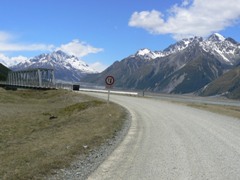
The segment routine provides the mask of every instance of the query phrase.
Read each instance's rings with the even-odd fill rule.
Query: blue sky
[[[201,36],[206,37],[215,32],[217,32],[227,37],[231,37],[240,42],[240,0],[137,0],[50,0],[0,0],[0,59],[4,60],[6,64],[14,64],[30,57],[60,49],[77,56],[82,60],[99,70],[101,70],[110,65],[116,60],[120,60],[134,53],[141,48],[148,48],[152,50],[163,50],[180,39],[193,36]]]

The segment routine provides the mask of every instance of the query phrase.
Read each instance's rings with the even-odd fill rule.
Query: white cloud
[[[54,47],[53,45],[37,44],[22,44],[14,43],[4,42],[0,42],[0,50],[1,52],[12,51],[51,51],[55,48]]]
[[[188,6],[190,4],[190,0],[183,0],[182,5],[183,6]]]
[[[13,57],[8,57],[3,54],[0,53],[0,63],[1,63],[6,66],[9,67],[15,65],[19,63],[25,62],[29,59],[28,58],[20,55],[21,56]]]
[[[9,58],[3,54],[0,54],[0,63],[1,63],[6,66],[8,66],[8,62],[10,58]]]
[[[96,53],[103,51],[103,49],[101,48],[97,48],[93,47],[90,45],[86,43],[82,42],[81,42],[77,39],[70,42],[71,43],[61,45],[57,50],[61,50],[71,55],[72,55],[76,56],[80,58],[85,56],[89,54]]]
[[[137,27],[141,27],[147,30],[152,33],[158,33],[158,27],[160,27],[164,25],[164,20],[162,18],[162,13],[155,10],[150,11],[152,12],[147,11],[143,11],[138,13],[139,12],[134,12],[129,22],[129,26]]]
[[[53,45],[41,44],[27,44],[12,42],[14,39],[14,35],[6,32],[0,31],[0,52],[3,52],[12,51],[10,52],[17,51],[51,51],[55,48],[54,47]]]
[[[101,72],[105,70],[108,66],[103,64],[99,62],[95,62],[95,63],[89,65],[90,67],[99,72]]]
[[[28,60],[30,59],[24,56],[20,56],[22,55],[15,57],[11,57],[11,59],[13,62],[13,64],[24,63]]]
[[[79,58],[81,58],[90,54],[97,53],[98,53],[104,50],[101,48],[96,48],[84,42],[82,42],[77,39],[74,40],[66,44],[61,45],[58,49],[57,47],[56,50],[61,50],[71,55],[73,55]],[[107,66],[98,62],[94,62],[96,63],[89,64],[90,67],[95,70],[99,72],[101,72],[107,68]]]
[[[181,5],[174,5],[169,11],[168,17],[164,18],[164,16],[161,12],[154,10],[150,11],[134,12],[131,17],[129,21],[129,26],[134,27],[139,27],[144,29],[154,34],[172,34],[175,39],[180,39],[184,37],[195,36],[207,36],[212,33],[220,31],[228,27],[236,24],[240,17],[240,0],[223,0],[219,1],[213,0],[192,0],[194,1],[187,0],[183,0]]]

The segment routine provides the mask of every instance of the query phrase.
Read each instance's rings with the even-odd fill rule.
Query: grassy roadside
[[[228,116],[240,119],[240,106],[233,106],[223,105],[219,105],[203,103],[184,102],[181,102],[172,100],[169,102],[180,104],[187,106],[204,110]]]
[[[187,106],[191,106],[192,107],[201,109],[216,113],[229,116],[234,117],[240,119],[240,107],[232,106],[217,105],[205,104],[188,103],[187,102]]]
[[[29,90],[17,91],[6,91],[0,88],[0,179],[38,179],[52,172],[52,170],[68,167],[75,157],[80,155],[85,156],[93,149],[100,145],[108,139],[114,137],[115,133],[122,127],[126,114],[124,109],[115,104],[108,105],[103,101],[75,93],[61,90],[55,91],[33,91]]]

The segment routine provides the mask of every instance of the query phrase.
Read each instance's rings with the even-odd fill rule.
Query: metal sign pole
[[[115,81],[113,76],[108,76],[105,78],[106,88],[107,90],[108,88],[108,93],[107,104],[109,104],[110,94],[110,88],[112,88],[113,83],[114,85],[114,81]]]
[[[107,104],[109,104],[110,94],[110,89],[108,89],[108,97]]]

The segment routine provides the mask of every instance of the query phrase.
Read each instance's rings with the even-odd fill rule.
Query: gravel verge
[[[53,171],[51,175],[44,178],[44,179],[53,180],[65,179],[78,180],[82,180],[87,179],[87,178],[93,171],[97,169],[100,164],[109,156],[120,143],[124,138],[128,131],[130,126],[131,126],[131,117],[130,113],[126,110],[125,110],[127,114],[126,119],[121,130],[117,132],[113,139],[109,139],[99,147],[90,151],[90,154],[86,157],[81,156],[77,157],[75,161],[67,168],[62,169]],[[89,147],[84,147],[87,148]]]

